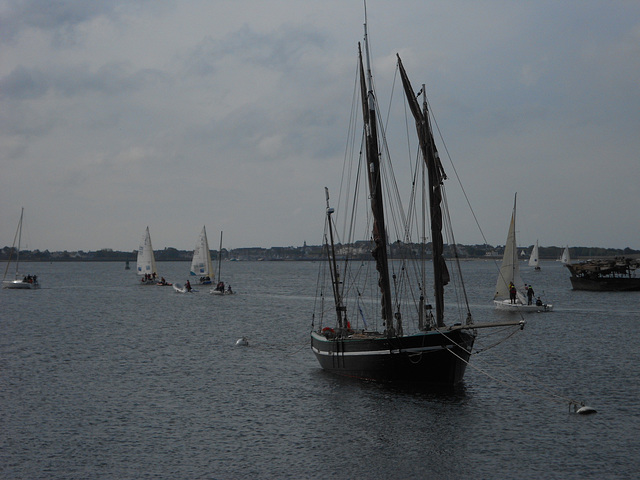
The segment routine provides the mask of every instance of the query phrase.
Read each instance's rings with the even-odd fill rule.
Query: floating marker
[[[243,337],[237,340],[235,345],[238,346],[248,346],[249,344],[248,340],[247,338],[243,336]]]
[[[576,413],[584,415],[597,413],[597,412],[594,408],[587,406],[582,405],[578,410],[577,408]]]

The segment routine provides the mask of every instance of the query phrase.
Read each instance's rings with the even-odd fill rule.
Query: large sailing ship
[[[523,326],[523,321],[484,324],[474,323],[460,276],[450,275],[444,255],[443,229],[453,239],[448,213],[443,207],[445,173],[435,145],[424,85],[420,93],[423,101],[421,107],[398,55],[397,66],[410,110],[415,119],[419,146],[412,162],[408,193],[401,195],[389,157],[386,139],[373,86],[365,21],[364,52],[358,47],[359,100],[363,112],[362,148],[354,147],[356,157],[352,169],[345,168],[353,195],[341,202],[346,205],[342,241],[327,190],[326,199],[325,245],[328,259],[322,266],[321,279],[326,279],[326,286],[320,286],[311,333],[311,348],[323,369],[341,375],[376,381],[425,385],[454,385],[462,381],[479,328],[492,326]],[[363,224],[372,261],[364,260],[360,242],[354,241],[356,229]],[[445,286],[455,278],[457,300],[445,305]],[[433,278],[433,296],[428,300],[427,275]],[[359,188],[358,181],[366,178],[367,188]],[[357,144],[359,135],[352,132],[353,143]],[[367,214],[357,207],[367,203]],[[450,244],[455,257],[455,241]],[[454,261],[458,275],[461,266]],[[397,240],[391,242],[390,235],[396,235]],[[432,242],[426,241],[429,230]],[[451,323],[445,324],[445,313]],[[358,217],[366,219],[359,224]]]

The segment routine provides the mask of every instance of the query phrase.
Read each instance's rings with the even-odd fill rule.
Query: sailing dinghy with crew
[[[205,226],[204,225],[194,249],[190,271],[190,275],[199,277],[199,284],[204,285],[211,285],[214,274],[214,271],[212,265],[211,254],[209,248]]]
[[[150,285],[171,286],[171,284],[165,281],[163,277],[159,277],[157,273],[156,263],[150,236],[149,226],[147,226],[143,240],[139,247],[137,258],[137,274],[140,278],[140,284],[145,285]]]
[[[218,266],[217,283],[215,287],[210,290],[210,293],[214,295],[230,295],[234,293],[230,284],[225,285],[224,281],[222,281],[221,276],[222,245],[223,233],[221,230],[220,240],[220,244],[218,254]]]
[[[20,218],[10,253],[9,259],[6,266],[2,282],[2,288],[7,289],[18,289],[22,290],[31,289],[36,289],[40,287],[37,275],[23,275],[19,273],[19,265],[22,231],[24,212],[24,208],[22,208]],[[12,279],[7,279],[7,275],[14,250],[16,255],[14,278]],[[17,250],[16,247],[16,238],[17,240]]]
[[[537,297],[532,299],[533,291],[529,292],[525,284],[521,277],[517,255],[517,246],[515,226],[516,222],[516,207],[517,193],[514,197],[514,204],[501,266],[498,275],[494,297],[494,304],[497,309],[502,310],[518,312],[547,312],[553,310],[553,305],[545,303]]]

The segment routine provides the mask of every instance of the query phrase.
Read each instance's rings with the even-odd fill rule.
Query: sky
[[[317,245],[322,243],[325,209],[324,186],[338,190],[347,137],[358,47],[363,35],[364,10],[362,0],[91,0],[0,0],[0,246],[11,245],[22,206],[26,212],[22,248],[56,251],[136,250],[148,225],[154,248],[192,249],[204,224],[208,228],[210,247],[216,250],[220,230],[227,248]],[[457,243],[504,245],[516,191],[518,195],[518,244],[589,246],[640,249],[640,3],[636,1],[368,0],[367,13],[373,73],[381,105],[392,90],[398,52],[414,85],[425,83],[440,130],[483,233],[468,212],[456,213],[462,202],[452,202],[452,219]]]

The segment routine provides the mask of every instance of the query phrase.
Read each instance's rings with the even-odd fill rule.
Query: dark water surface
[[[523,266],[523,277],[556,306],[554,313],[526,315],[527,328],[499,345],[473,356],[462,388],[452,392],[413,392],[342,379],[321,372],[308,343],[318,265],[304,262],[226,262],[222,274],[239,294],[219,298],[201,287],[196,294],[182,296],[169,287],[138,287],[134,273],[119,263],[24,264],[43,281],[39,291],[0,291],[0,478],[43,479],[165,479],[326,478],[330,479],[429,478],[615,479],[637,478],[640,466],[640,293],[572,292],[567,271],[556,262],[543,263],[541,273]],[[477,322],[504,319],[490,304],[497,271],[493,262],[474,261],[463,264]],[[160,273],[172,281],[185,282],[189,263],[159,263]],[[569,414],[568,399],[583,401],[599,411],[593,416]],[[499,340],[481,331],[476,347],[481,349]],[[250,347],[235,347],[236,338],[248,336]]]

